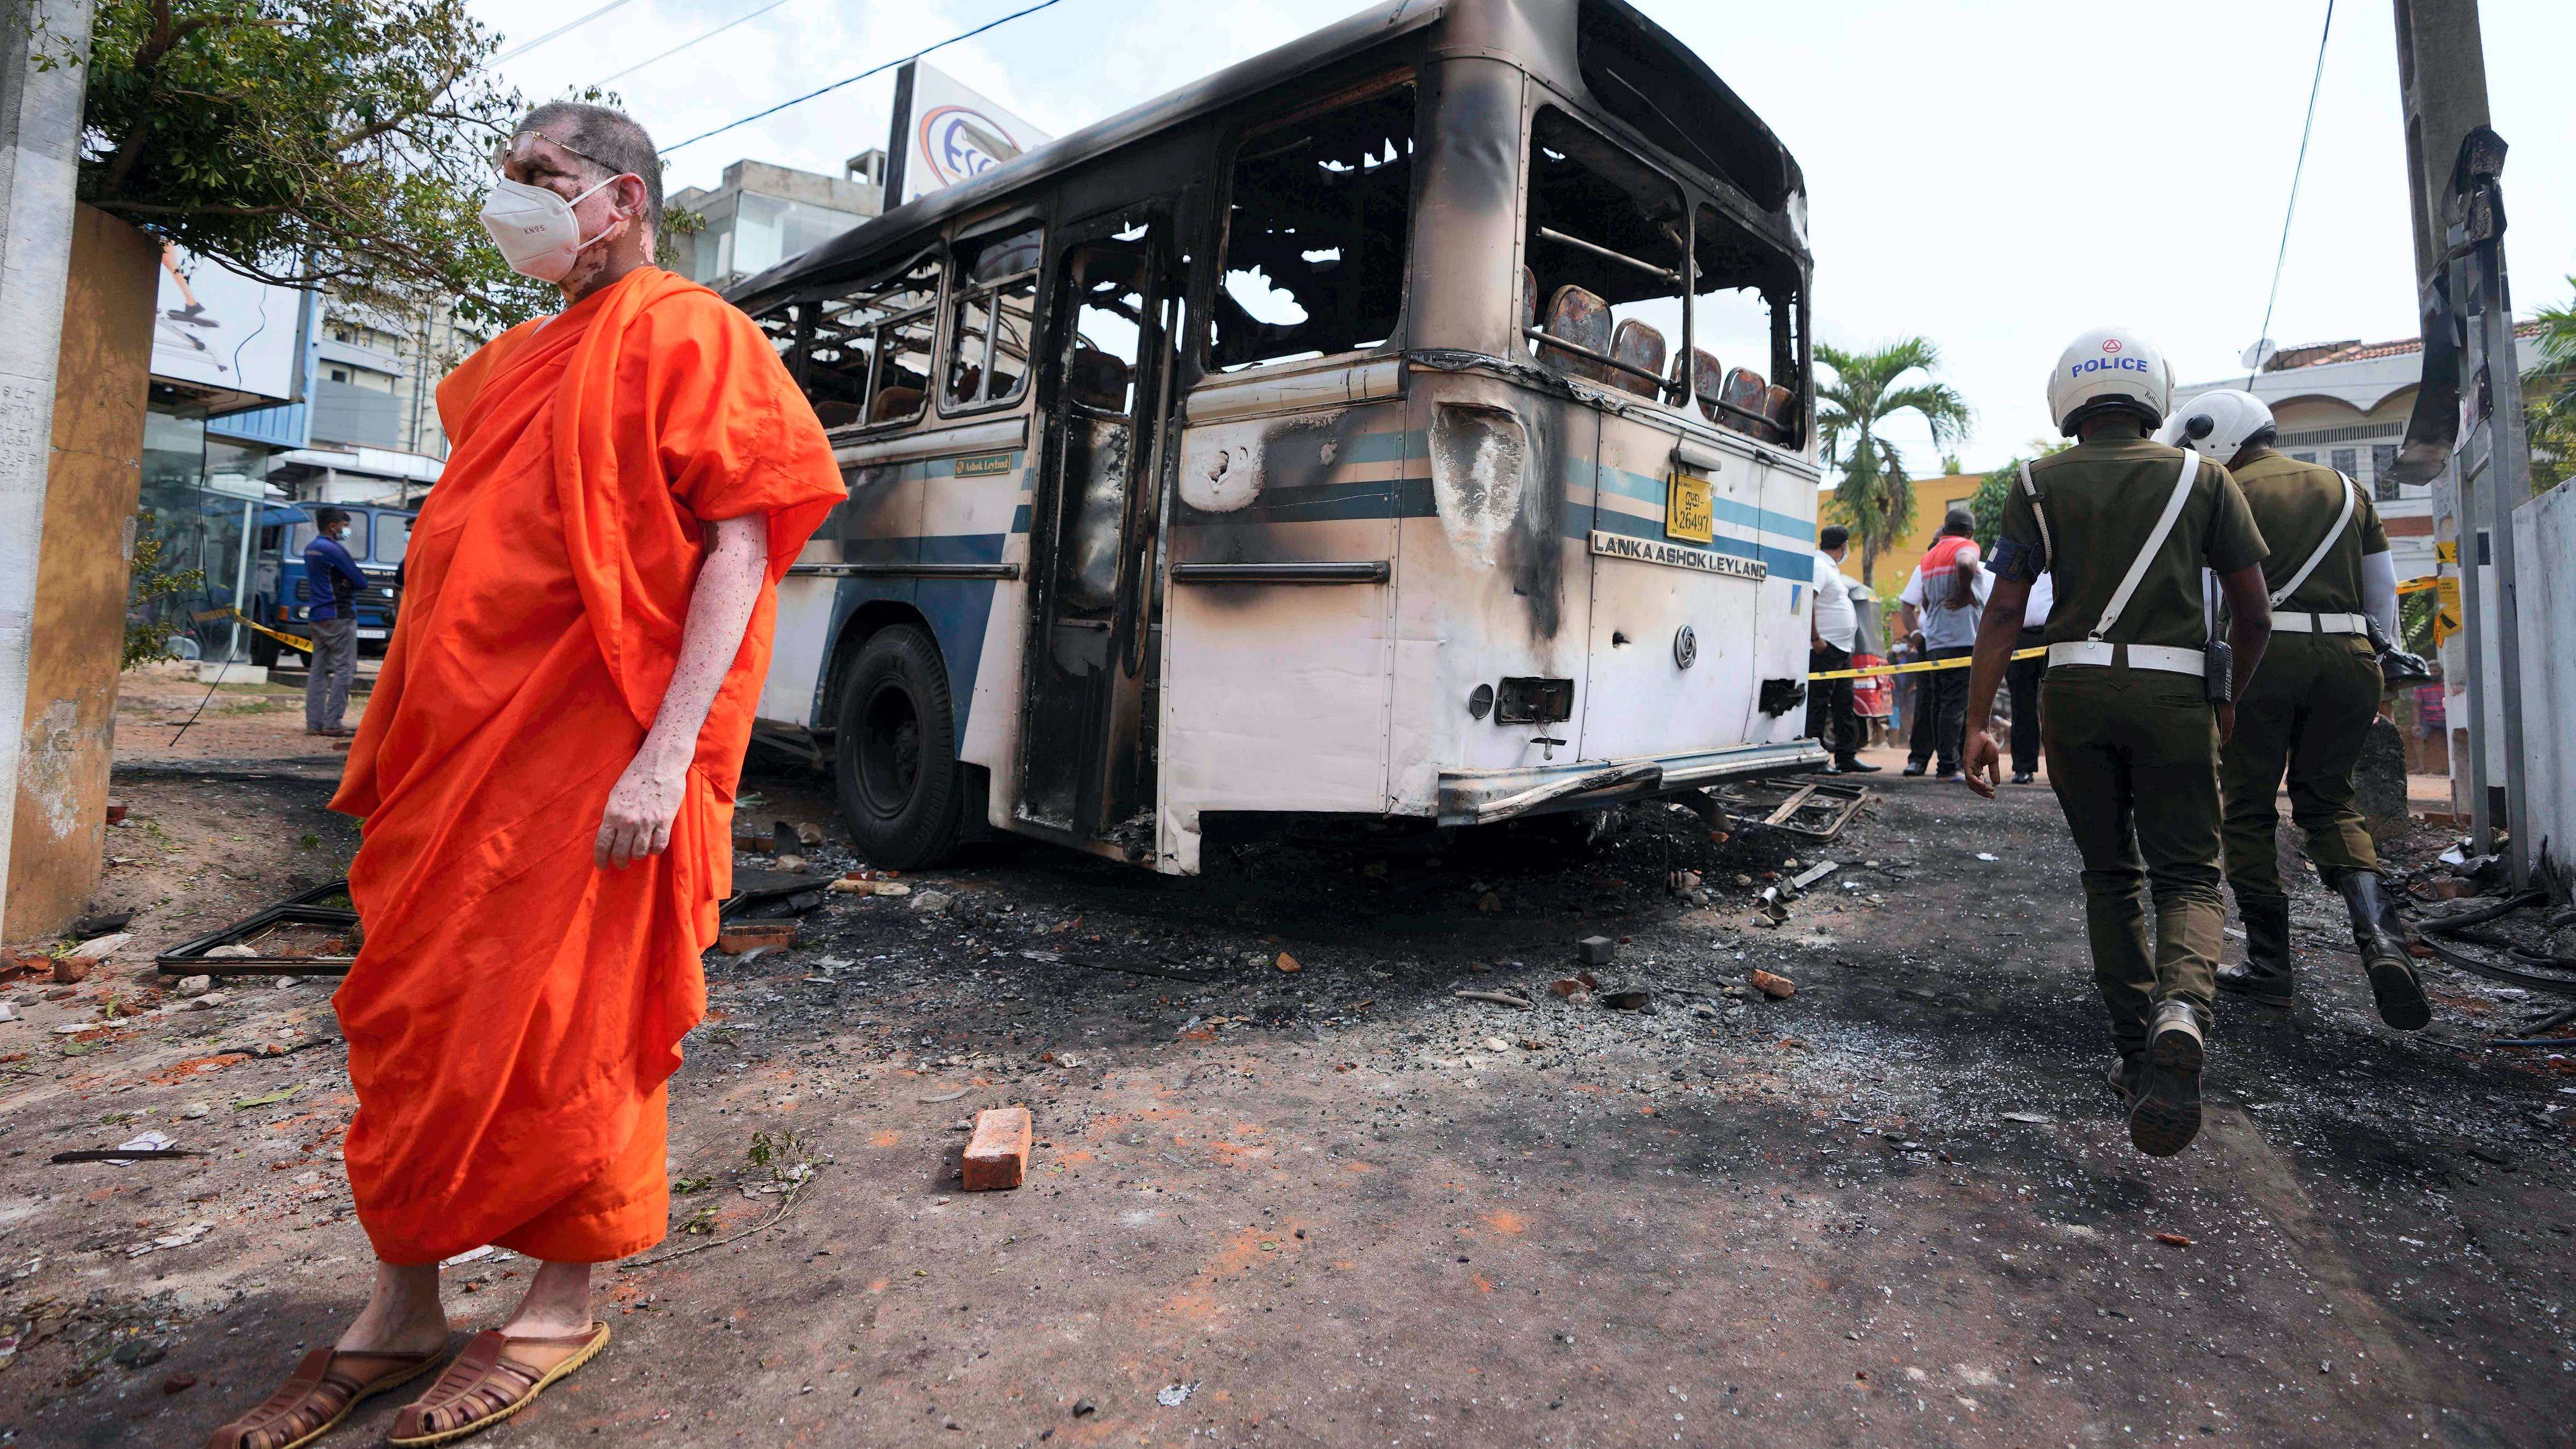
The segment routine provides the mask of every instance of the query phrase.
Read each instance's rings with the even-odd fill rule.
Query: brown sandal
[[[213,1432],[206,1449],[303,1449],[337,1426],[358,1403],[408,1382],[430,1369],[444,1353],[442,1349],[419,1353],[310,1351],[283,1385],[264,1403]],[[385,1370],[369,1380],[345,1372],[343,1360],[374,1359],[385,1363]]]
[[[551,1337],[513,1336],[494,1330],[477,1334],[422,1397],[400,1410],[387,1435],[387,1443],[402,1449],[439,1444],[470,1435],[499,1423],[533,1403],[543,1390],[587,1363],[604,1348],[610,1337],[609,1325],[597,1321],[588,1333]],[[506,1349],[515,1346],[574,1348],[575,1352],[550,1369],[542,1370],[502,1357]]]

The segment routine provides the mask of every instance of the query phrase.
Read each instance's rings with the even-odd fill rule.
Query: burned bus
[[[860,851],[889,866],[933,863],[972,830],[1010,830],[1172,873],[1193,873],[1214,816],[1350,816],[1470,825],[1599,806],[1823,763],[1801,732],[1816,498],[1804,181],[1785,147],[1697,56],[1621,0],[1411,0],[1351,18],[915,201],[730,290],[767,331],[829,430],[851,494],[781,583],[774,659],[759,706],[764,736],[829,760]]]

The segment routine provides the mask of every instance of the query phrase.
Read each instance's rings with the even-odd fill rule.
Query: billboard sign
[[[155,311],[151,376],[199,391],[241,395],[224,401],[232,408],[295,400],[299,360],[305,343],[306,295],[298,290],[249,280],[165,242]]]
[[[969,180],[1053,138],[978,92],[930,66],[917,61],[907,63],[897,76],[888,191],[897,205]]]

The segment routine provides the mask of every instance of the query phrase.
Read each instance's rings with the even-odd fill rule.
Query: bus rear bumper
[[[1779,743],[1735,746],[1717,750],[1617,761],[1574,761],[1502,770],[1442,771],[1438,784],[1438,822],[1445,826],[1489,824],[1522,816],[1591,807],[1705,786],[1725,780],[1814,769],[1827,763],[1829,757],[1817,741],[1804,739]]]

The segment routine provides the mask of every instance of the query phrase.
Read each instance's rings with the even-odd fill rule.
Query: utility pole
[[[2490,128],[2478,0],[2393,0],[2425,367],[2398,466],[2391,477],[2421,483],[2438,475],[2436,535],[2455,539],[2463,607],[2468,708],[2471,850],[2492,851],[2499,811],[2509,835],[2514,884],[2527,885],[2536,850],[2527,809],[2513,512],[2530,497],[2529,463],[2503,238],[2505,214],[2500,180],[2506,147]],[[2500,790],[2488,778],[2499,763],[2504,777]]]
[[[13,340],[0,350],[0,897],[5,897],[19,776],[64,307],[74,228],[78,146],[84,100],[91,0],[0,0],[0,334]]]

